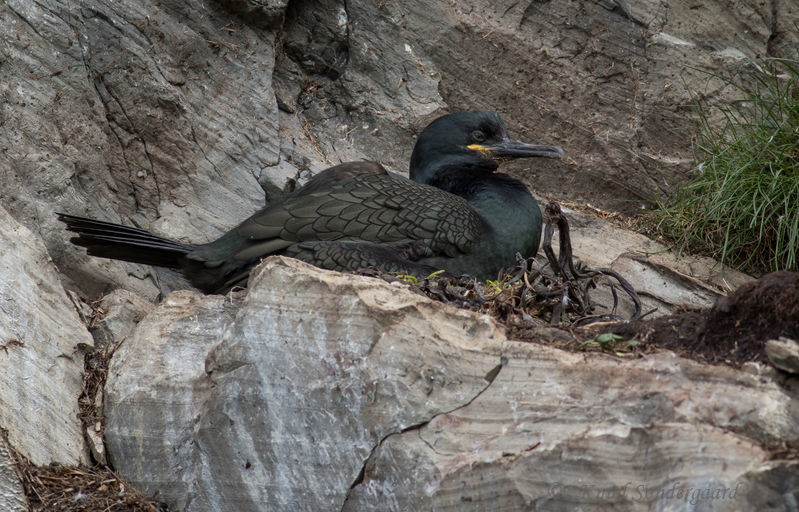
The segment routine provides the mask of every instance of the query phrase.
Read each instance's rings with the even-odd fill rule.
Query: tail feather
[[[145,230],[113,223],[58,213],[58,219],[67,225],[67,230],[79,234],[71,239],[72,243],[86,248],[89,255],[143,264],[173,268],[181,268],[184,256],[195,247],[156,235]]]

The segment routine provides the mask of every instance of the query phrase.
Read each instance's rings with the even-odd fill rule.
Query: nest
[[[441,302],[489,314],[518,328],[548,325],[566,328],[583,326],[599,322],[628,322],[642,317],[640,300],[635,290],[622,276],[610,269],[589,269],[573,259],[568,223],[556,202],[547,204],[543,246],[544,257],[523,258],[518,253],[515,266],[494,280],[482,282],[467,276],[444,278],[433,276],[420,282],[411,282],[413,289]],[[590,292],[600,285],[609,287],[613,298],[613,304],[609,311],[602,313],[602,306],[592,301]],[[632,301],[634,312],[626,318],[617,313],[621,294],[625,294]],[[556,228],[559,233],[559,249],[557,257],[552,247],[552,240]],[[383,276],[389,279],[407,280],[408,276]]]
[[[91,512],[163,512],[168,510],[166,506],[151,499],[134,489],[109,468],[100,466],[89,468],[52,464],[48,466],[35,466],[17,454],[17,469],[32,512],[76,512],[80,511]]]

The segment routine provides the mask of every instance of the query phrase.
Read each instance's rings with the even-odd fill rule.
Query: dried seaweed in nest
[[[574,264],[568,223],[557,203],[551,200],[547,205],[545,211],[547,221],[544,232],[543,248],[557,283],[556,287],[562,293],[558,311],[553,311],[553,323],[559,323],[566,307],[571,305],[576,317],[569,325],[579,326],[602,321],[632,321],[641,318],[641,302],[636,292],[629,282],[616,272],[606,268],[587,270],[581,268]],[[607,314],[595,314],[595,307],[589,298],[589,289],[596,287],[596,279],[603,276],[615,280],[616,284],[610,285],[614,302],[611,312]],[[629,296],[634,305],[634,311],[630,318],[625,319],[617,315],[619,300],[617,290],[617,286]],[[559,232],[559,254],[557,258],[551,246],[555,225]]]

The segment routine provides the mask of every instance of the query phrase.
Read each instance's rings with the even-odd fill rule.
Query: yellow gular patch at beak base
[[[471,144],[466,147],[472,150],[481,152],[485,158],[492,158],[492,150],[490,147],[479,144]]]

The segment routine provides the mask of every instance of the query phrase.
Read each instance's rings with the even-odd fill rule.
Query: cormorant
[[[194,245],[171,240],[136,228],[58,213],[68,230],[79,234],[70,241],[86,248],[89,255],[178,269],[199,289],[207,293],[220,293],[245,282],[251,269],[268,254],[283,254],[332,270],[357,270],[370,267],[389,272],[405,272],[424,277],[440,268],[454,275],[466,274],[483,279],[495,277],[500,270],[513,264],[517,252],[526,257],[536,254],[540,240],[542,219],[537,202],[520,181],[495,171],[503,159],[530,157],[562,157],[562,149],[556,146],[532,145],[510,139],[502,119],[494,112],[460,112],[442,116],[427,126],[419,136],[410,161],[410,180],[386,171],[380,164],[368,161],[344,163],[322,171],[301,188],[261,210],[213,242]]]

